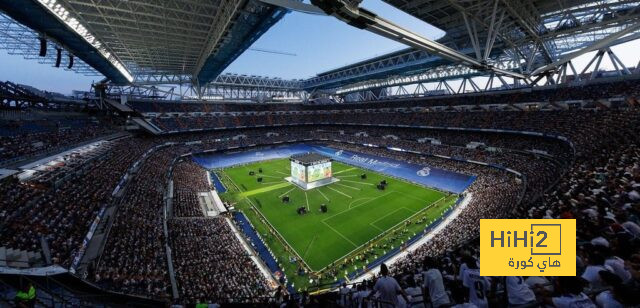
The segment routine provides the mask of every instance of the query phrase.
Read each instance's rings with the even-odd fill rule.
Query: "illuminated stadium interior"
[[[0,307],[221,307],[232,306],[303,307],[640,307],[640,103],[640,1],[614,0],[134,0],[125,1],[19,0],[0,3]],[[510,260],[508,276],[487,276],[487,260],[507,258],[509,253],[489,254],[482,241],[481,219],[542,219],[550,224],[575,221],[575,244],[557,254],[574,256],[537,267]]]

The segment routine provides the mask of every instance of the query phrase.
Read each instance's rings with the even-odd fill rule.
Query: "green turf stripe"
[[[241,196],[246,197],[266,192],[283,188],[287,187],[292,184],[288,182],[282,182],[284,183],[277,184],[262,188],[252,190],[241,193]]]
[[[341,173],[348,172],[354,170],[356,170],[356,168],[352,168],[354,167],[350,168],[336,172],[333,173],[333,175],[339,174]]]

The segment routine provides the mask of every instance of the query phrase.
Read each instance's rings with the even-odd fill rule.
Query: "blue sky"
[[[278,55],[248,50],[227,68],[225,72],[286,78],[307,78],[328,70],[369,58],[405,48],[402,44],[350,26],[332,17],[311,15],[295,12],[291,12],[254,43],[252,47],[297,54],[294,56]],[[26,60],[19,56],[8,55],[5,50],[0,50],[0,80],[8,80],[19,83],[31,85],[41,89],[68,94],[73,90],[89,90],[92,82],[101,80],[101,77],[87,77],[47,65],[38,63],[34,60]],[[361,5],[383,17],[431,39],[437,39],[445,33],[379,0],[365,0]],[[640,49],[640,39],[636,41],[611,48],[626,65],[634,67],[639,59],[636,50]],[[578,70],[590,60],[591,55],[587,54],[574,61]],[[606,59],[602,64],[602,68],[613,68]]]
[[[407,47],[403,45],[369,32],[352,27],[332,17],[311,15],[295,12],[291,12],[253,44],[253,46],[266,49],[283,51],[296,54],[296,57],[264,53],[249,50],[235,61],[226,71],[237,73],[288,78],[307,78],[328,70],[386,53]],[[442,36],[444,32],[379,0],[365,0],[361,5],[384,18],[395,22],[429,38],[436,39]]]

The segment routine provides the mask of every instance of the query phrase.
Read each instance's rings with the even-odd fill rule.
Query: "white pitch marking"
[[[412,213],[413,214],[415,214],[415,212],[410,210],[405,207],[399,207],[401,208],[397,208],[396,210],[389,213],[371,222],[370,221],[370,226],[371,225],[379,229],[381,229],[376,226],[375,225],[375,223],[397,212],[401,210],[406,210]]]
[[[310,211],[309,203],[308,198],[307,192],[305,190],[305,197],[307,206],[307,210]]]
[[[323,193],[318,189],[317,191],[328,201],[331,201],[326,197],[327,196]]]
[[[357,169],[355,168],[347,168],[349,169],[340,170],[342,171],[334,172],[333,175],[334,175],[342,173],[351,171]]]
[[[335,229],[328,224],[326,222],[322,221],[323,223],[339,235],[350,243],[355,247],[358,247],[358,245],[357,245],[350,240],[345,236]]]
[[[346,194],[331,187],[327,186],[326,187],[336,192],[349,198],[353,198],[352,197]]]
[[[276,178],[281,179],[281,177],[268,175],[260,174],[257,176],[261,177]]]
[[[356,181],[346,180],[342,180],[340,181],[347,182],[361,184],[373,186],[376,186],[372,183],[360,182]]]
[[[359,175],[343,175],[341,176],[334,176],[338,178],[352,177],[356,177]]]
[[[360,198],[353,200],[349,205],[349,207],[350,209],[351,205],[359,201],[364,200],[375,199],[372,197],[366,197],[364,198]]]
[[[361,189],[362,188],[353,187],[346,185],[338,183],[333,183],[336,185],[337,185],[349,188],[351,189],[360,191]]]
[[[260,184],[264,185],[269,184],[274,184],[283,183],[281,182],[278,181],[274,182],[261,182]]]
[[[287,176],[291,175],[289,174],[287,174],[283,172],[279,171],[274,171],[277,173]]]
[[[369,198],[367,198],[371,200],[369,200],[360,204],[357,205],[353,208],[360,206],[361,206],[367,203],[372,202],[372,201],[386,196],[392,193],[397,192],[395,191],[389,191],[389,192],[379,196],[377,197]],[[349,205],[349,207],[346,211],[350,210],[353,202]],[[361,198],[364,199],[366,198]],[[357,198],[356,200],[358,200]]]
[[[293,187],[293,188],[279,196],[278,198],[280,198],[287,194],[295,189],[295,187]]]

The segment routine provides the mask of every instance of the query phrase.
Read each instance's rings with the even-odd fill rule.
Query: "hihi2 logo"
[[[576,276],[576,219],[480,219],[480,275],[485,276]]]

